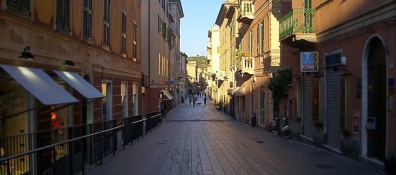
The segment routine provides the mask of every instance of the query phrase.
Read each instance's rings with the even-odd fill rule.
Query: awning
[[[75,98],[68,92],[64,89],[47,74],[41,69],[24,67],[20,67],[7,65],[0,65],[5,71],[19,83],[28,91],[45,105],[49,105],[78,102],[79,101]]]
[[[161,91],[164,95],[162,98],[162,100],[172,100],[173,98],[173,96],[166,90],[161,90]]]
[[[180,87],[179,88],[182,92],[183,93],[187,92],[183,89],[185,88]]]
[[[238,95],[236,96],[241,95],[245,95],[245,86],[244,85],[240,87],[238,87],[233,91],[233,95]]]
[[[99,98],[103,98],[104,96],[103,94],[90,84],[77,73],[73,72],[59,71],[54,71],[55,73],[71,86],[79,92],[85,97],[91,99]]]

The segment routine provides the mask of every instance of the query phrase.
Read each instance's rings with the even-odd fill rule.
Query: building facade
[[[218,76],[219,72],[219,64],[220,60],[219,51],[220,42],[219,33],[219,26],[215,25],[208,30],[208,36],[209,40],[207,45],[208,57],[209,62],[210,60],[210,65],[211,67],[209,72],[211,75],[210,74],[208,93],[211,99],[216,101],[217,95],[217,90],[218,88],[216,82],[216,77],[220,77]]]
[[[185,76],[186,78],[186,72],[181,68],[183,68],[182,63],[183,63],[182,58],[183,60],[182,54],[180,50],[180,24],[181,20],[184,16],[183,10],[182,8],[181,1],[179,0],[170,0],[169,2],[169,6],[173,20],[173,22],[170,27],[172,32],[171,41],[172,45],[172,49],[170,55],[170,74],[171,78],[170,78],[173,82],[172,88],[174,89],[175,100],[175,105],[177,105],[181,103],[182,102],[182,98],[184,98],[186,93],[184,86]]]
[[[223,109],[240,121],[251,124],[255,123],[266,129],[279,131],[282,126],[289,125],[293,138],[353,157],[366,159],[378,162],[395,155],[395,127],[394,110],[395,106],[394,89],[395,35],[395,1],[385,0],[377,2],[365,1],[354,2],[344,1],[311,1],[307,0],[291,1],[287,0],[281,1],[251,0],[239,1],[227,0],[221,7],[215,23],[219,26],[220,45],[219,49],[220,59],[219,72],[224,71],[224,74],[216,76],[216,80],[223,80],[216,84],[218,88],[216,98]],[[274,100],[274,92],[270,90],[271,82],[280,75],[281,70],[291,69],[290,84],[285,85],[285,90],[280,99]]]
[[[292,2],[292,10],[283,16],[280,22],[280,41],[283,45],[292,47],[292,56],[284,59],[293,59],[293,80],[292,89],[289,94],[289,101],[293,101],[290,121],[294,136],[306,142],[325,147],[348,156],[370,160],[381,164],[384,159],[395,155],[396,144],[395,127],[395,108],[394,87],[395,71],[394,67],[396,40],[396,2],[387,0],[377,1],[317,1],[301,0]]]
[[[160,103],[164,102],[169,110],[175,105],[175,101],[174,97],[177,92],[174,86],[174,80],[171,74],[174,74],[174,59],[179,57],[178,49],[173,48],[179,48],[177,41],[179,42],[180,20],[183,16],[181,5],[179,1],[160,0],[160,1],[151,0],[141,1],[142,11],[141,19],[142,23],[141,27],[142,35],[142,52],[141,50],[142,57],[142,71],[145,76],[147,76],[147,83],[145,104],[147,104],[146,112],[149,113],[159,111],[159,107]],[[175,10],[173,15],[171,10]],[[175,28],[172,30],[171,25]]]
[[[59,137],[70,138],[77,136],[67,132],[70,127],[100,123],[112,123],[111,127],[120,125],[123,118],[135,116],[142,113],[141,105],[142,99],[141,88],[140,23],[140,1],[135,0],[124,2],[106,0],[102,1],[94,1],[90,0],[82,1],[60,1],[44,0],[40,1],[18,0],[0,0],[0,66],[1,80],[0,85],[1,91],[0,146],[6,157],[38,148],[44,144],[48,145],[59,141]],[[38,161],[26,161],[27,157],[13,160],[14,166],[13,171],[23,174],[33,171],[32,167],[39,167],[36,173],[40,174],[46,171],[48,163],[51,159],[51,151],[43,151],[35,155],[42,158],[29,157],[29,159]],[[72,154],[77,155],[81,154],[82,147],[76,146]],[[58,151],[64,153],[69,151],[67,147],[57,147]],[[21,135],[37,135],[34,137],[25,137],[21,139]],[[59,130],[57,136],[49,133]],[[55,159],[62,159],[63,155],[59,154]],[[11,142],[19,146],[10,146]]]

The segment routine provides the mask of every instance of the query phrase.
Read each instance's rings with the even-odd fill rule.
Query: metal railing
[[[265,53],[264,54],[264,58],[263,63],[265,68],[273,67],[277,67],[280,66],[280,50],[278,49],[274,49],[269,51]]]
[[[250,18],[254,18],[254,6],[253,2],[247,1],[242,1],[241,4],[241,15],[245,17],[245,16]]]
[[[125,149],[125,145],[131,143],[135,140],[143,136],[145,130],[146,133],[159,125],[162,121],[158,112],[147,115],[147,118],[143,119],[142,116],[138,116],[123,118],[122,125],[117,126],[116,120],[107,121],[103,122],[65,128],[61,128],[56,130],[49,130],[32,133],[17,135],[0,139],[0,148],[4,148],[4,154],[0,158],[0,175],[13,175],[24,174],[33,175],[37,174],[50,175],[54,174],[58,175],[69,174],[85,174],[85,167],[95,164],[102,164],[103,158],[116,152],[119,145]],[[120,138],[122,145],[117,144]]]
[[[315,16],[316,11],[315,9],[307,8],[294,8],[288,13],[280,19],[279,28],[279,38],[282,39],[292,34],[299,33],[314,33],[315,31],[313,20],[314,14]]]

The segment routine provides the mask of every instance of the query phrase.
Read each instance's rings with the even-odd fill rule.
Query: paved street
[[[162,174],[166,175],[210,174],[222,175],[237,174],[243,175],[247,174],[296,175],[321,175],[325,174],[338,175],[367,175],[386,174],[385,172],[374,167],[321,149],[306,145],[299,142],[276,136],[272,133],[259,128],[253,128],[248,125],[238,122],[224,113],[216,110],[212,101],[208,100],[208,104],[203,107],[193,107],[189,105],[188,101],[169,112],[162,125],[132,145],[127,145],[125,150],[119,149],[114,156],[110,156],[104,159],[102,164],[89,169],[88,174],[93,175],[123,174],[140,175]],[[198,101],[204,101],[201,97]]]

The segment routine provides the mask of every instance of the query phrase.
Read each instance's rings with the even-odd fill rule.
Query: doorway
[[[366,78],[363,89],[364,89],[363,96],[364,102],[362,103],[368,105],[363,107],[365,116],[364,114],[363,118],[365,124],[366,122],[366,134],[367,138],[366,143],[367,148],[366,153],[368,157],[382,160],[385,155],[386,141],[387,117],[386,107],[387,89],[387,77],[386,54],[384,46],[382,42],[378,37],[373,37],[368,43],[366,47],[365,58],[366,56],[366,66],[363,66],[363,80]]]

